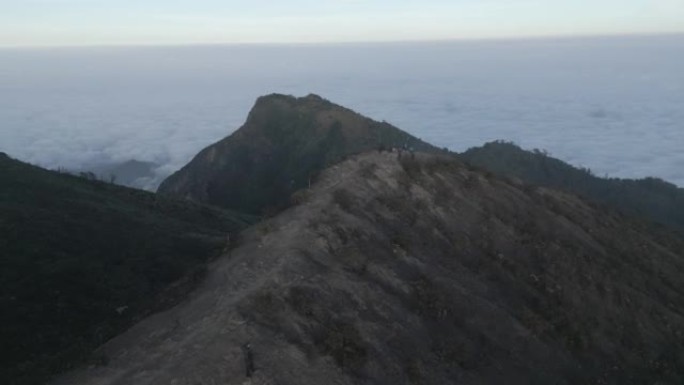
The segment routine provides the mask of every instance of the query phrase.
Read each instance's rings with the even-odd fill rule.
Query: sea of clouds
[[[684,36],[676,36],[421,43],[254,46],[247,45],[176,47],[25,49],[0,49],[0,149],[13,157],[50,168],[80,169],[135,159],[160,164],[147,188],[153,189],[164,177],[183,166],[202,148],[230,134],[243,123],[256,97],[275,92],[302,96],[313,92],[375,119],[387,121],[431,143],[459,151],[497,139],[514,141],[523,147],[546,149],[554,156],[578,166],[588,167],[601,176],[637,178],[654,175],[684,187]]]

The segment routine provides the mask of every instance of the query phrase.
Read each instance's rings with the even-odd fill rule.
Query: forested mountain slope
[[[0,310],[0,382],[4,384],[40,384],[49,374],[69,368],[75,363],[88,358],[92,349],[126,328],[143,316],[172,304],[202,276],[206,262],[222,251],[228,233],[235,233],[254,221],[251,217],[110,184],[46,170],[14,160],[2,153],[0,157]]]
[[[590,170],[577,168],[552,157],[540,151],[526,151],[512,143],[500,142],[492,142],[481,147],[473,148],[459,155],[464,160],[474,165],[501,175],[517,177],[529,183],[560,189],[581,195],[596,202],[606,204],[632,214],[644,217],[680,230],[684,230],[684,189],[656,178],[647,178],[638,180],[611,178],[602,178],[594,176]]]

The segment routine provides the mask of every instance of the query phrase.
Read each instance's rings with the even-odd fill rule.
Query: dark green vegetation
[[[599,203],[607,204],[631,214],[647,218],[684,231],[684,189],[656,178],[648,178],[637,180],[610,178],[610,179],[596,177],[587,169],[578,169],[540,151],[526,151],[512,143],[502,142],[492,142],[480,147],[471,149],[460,155],[461,158],[474,165],[491,171],[500,175],[513,176],[521,179],[528,183],[556,188],[578,194]]]
[[[174,303],[202,275],[205,262],[219,253],[225,245],[226,233],[239,231],[250,223],[252,218],[186,202],[181,202],[149,193],[46,170],[13,160],[3,154],[0,158],[0,310],[0,384],[39,384],[50,374],[67,369],[80,360],[87,359],[92,349],[126,328],[141,317]]]
[[[255,214],[274,213],[286,206],[292,193],[310,183],[321,170],[349,155],[376,149],[408,146],[418,151],[439,152],[440,150],[386,123],[377,122],[314,95],[301,98],[275,94],[259,98],[242,127],[230,136],[202,150],[188,165],[165,180],[160,186],[158,191],[163,194],[182,197],[222,207]]]

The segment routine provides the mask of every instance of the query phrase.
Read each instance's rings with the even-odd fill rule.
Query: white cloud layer
[[[316,93],[373,118],[388,121],[432,143],[459,151],[497,139],[513,140],[526,148],[543,148],[569,163],[591,168],[596,174],[631,178],[657,176],[684,187],[684,36],[665,37],[396,44],[267,46],[220,46],[161,48],[35,49],[0,50],[0,150],[20,159],[48,167],[82,168],[94,164],[135,159],[163,164],[158,171],[160,178],[181,167],[204,147],[238,129],[257,96],[274,92],[302,95]]]

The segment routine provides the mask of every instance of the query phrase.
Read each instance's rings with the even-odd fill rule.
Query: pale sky
[[[684,0],[287,0],[253,0],[245,1],[223,0],[0,0],[0,46],[126,45],[218,43],[297,43],[397,41],[599,35],[684,33]]]

